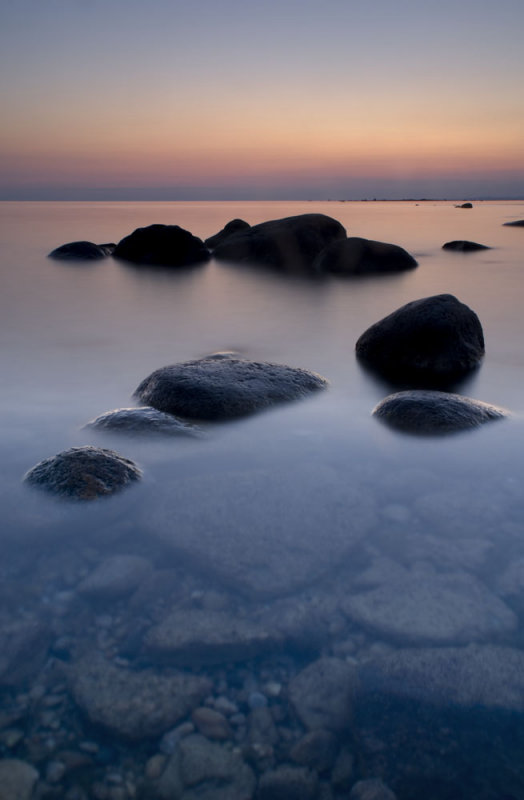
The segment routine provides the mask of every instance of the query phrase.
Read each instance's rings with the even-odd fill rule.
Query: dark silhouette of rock
[[[405,250],[401,246],[366,239],[358,237],[351,237],[333,242],[323,249],[315,261],[315,269],[320,272],[347,275],[358,274],[392,272],[415,268],[418,262]]]
[[[106,412],[88,423],[83,427],[103,431],[142,435],[145,434],[180,435],[197,436],[203,434],[200,429],[185,422],[170,414],[165,413],[155,408],[146,406],[137,408],[124,408]]]
[[[436,391],[412,390],[401,392],[388,396],[377,405],[372,413],[393,428],[410,433],[431,434],[442,434],[459,431],[479,426],[486,422],[506,417],[508,412],[486,403],[456,394]]]
[[[57,495],[79,500],[90,500],[113,494],[141,477],[141,472],[133,462],[110,450],[87,446],[72,448],[40,462],[24,476],[24,480],[35,486],[46,490]]]
[[[307,370],[266,362],[254,362],[220,355],[216,358],[212,356],[197,360],[164,367],[155,371],[138,386],[135,395],[140,401],[167,413],[178,414],[184,417],[208,420],[228,419],[243,416],[281,402],[286,402],[304,397],[311,392],[325,387],[328,383],[324,378]]]
[[[456,240],[445,243],[442,247],[442,249],[463,252],[471,252],[480,250],[491,249],[490,247],[482,244],[465,240]]]
[[[243,220],[237,218],[227,223],[223,229],[216,234],[206,239],[205,244],[208,248],[212,250],[232,235],[240,232],[244,232],[250,229],[251,226]]]
[[[346,238],[346,230],[337,220],[322,214],[304,214],[277,220],[268,221],[231,235],[215,248],[214,255],[216,259],[237,262],[253,262],[288,271],[302,272],[312,270],[314,261],[321,251],[333,241]]]
[[[465,203],[458,205],[455,206],[455,208],[468,209],[474,208],[471,202],[465,202]]]
[[[156,224],[137,229],[118,243],[113,253],[114,257],[120,259],[143,265],[174,266],[184,266],[208,261],[210,255],[202,240],[176,225],[167,225]]]
[[[505,226],[516,227],[524,227],[524,220],[516,220],[514,221],[510,221],[502,224]]]
[[[394,381],[408,380],[428,385],[438,386],[463,376],[478,366],[484,354],[484,339],[481,324],[476,314],[451,294],[442,294],[413,301],[401,307],[370,327],[361,335],[356,344],[356,357],[383,376]]]
[[[75,241],[63,245],[53,250],[47,257],[60,260],[97,260],[105,258],[112,253],[116,245],[111,243],[98,245],[88,241]]]

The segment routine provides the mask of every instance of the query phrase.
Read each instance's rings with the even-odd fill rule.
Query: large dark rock
[[[467,306],[450,294],[442,294],[413,301],[401,307],[370,327],[361,335],[356,344],[356,354],[360,360],[387,378],[394,381],[414,381],[428,385],[440,385],[463,376],[478,366],[484,354],[484,339],[481,324],[476,314]]]
[[[241,232],[245,232],[250,229],[251,226],[243,220],[238,218],[232,220],[226,224],[224,228],[216,234],[206,239],[204,244],[211,250],[215,248],[229,237],[234,234]]]
[[[470,241],[466,240],[454,240],[446,243],[442,246],[442,249],[455,251],[462,252],[470,252],[488,249],[491,247],[485,245]]]
[[[516,220],[514,221],[510,221],[502,224],[505,226],[516,227],[524,227],[524,220]]]
[[[120,259],[143,265],[174,266],[184,266],[208,261],[210,255],[202,240],[176,225],[167,225],[156,224],[137,229],[118,243],[113,253],[114,257]]]
[[[144,403],[165,412],[196,419],[211,420],[229,419],[246,415],[281,402],[286,402],[301,398],[327,385],[327,381],[320,376],[307,370],[266,362],[256,362],[230,357],[210,357],[164,367],[155,371],[138,386],[134,396]]]
[[[133,462],[110,450],[87,446],[72,448],[40,462],[24,475],[24,481],[55,494],[77,500],[90,500],[113,494],[141,477],[141,472]]]
[[[113,252],[115,245],[110,243],[106,244],[98,245],[88,241],[75,241],[63,245],[55,249],[47,255],[48,257],[61,260],[96,260],[105,258]]]
[[[431,434],[442,434],[459,431],[479,426],[486,422],[502,418],[508,415],[504,410],[480,401],[456,394],[436,391],[412,390],[401,392],[388,396],[377,405],[372,413],[393,428],[410,433]]]
[[[333,242],[323,249],[315,261],[315,269],[322,273],[330,273],[346,275],[391,272],[401,271],[417,267],[417,261],[405,250],[397,245],[355,237],[351,237]]]
[[[124,433],[137,435],[156,434],[181,435],[197,436],[203,433],[195,426],[190,425],[174,416],[148,406],[136,408],[124,408],[106,412],[88,423],[83,427],[101,431]]]
[[[214,251],[214,258],[236,262],[254,262],[289,271],[303,272],[312,270],[315,259],[324,248],[333,241],[346,238],[346,230],[337,220],[322,214],[304,214],[277,220],[272,220],[256,225],[227,237]]]

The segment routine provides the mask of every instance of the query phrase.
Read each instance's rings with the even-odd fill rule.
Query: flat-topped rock
[[[204,242],[207,247],[212,250],[232,235],[241,232],[245,232],[250,229],[251,226],[243,220],[238,218],[232,220],[226,224],[222,230],[205,240]]]
[[[415,268],[418,262],[404,249],[397,245],[355,237],[350,237],[333,242],[323,249],[315,261],[314,268],[319,272],[346,275],[398,272]]]
[[[490,247],[482,244],[471,241],[465,240],[455,240],[445,243],[441,249],[462,252],[472,252],[482,250],[491,249]]]
[[[112,256],[116,258],[142,265],[181,267],[209,261],[210,255],[202,240],[179,226],[155,224],[143,228],[139,228],[119,242],[116,246]]]
[[[324,214],[304,214],[281,219],[264,222],[228,236],[216,247],[213,254],[216,259],[237,262],[252,262],[288,271],[307,272],[312,270],[315,259],[324,248],[333,241],[346,238],[345,228],[336,220]]]
[[[60,496],[76,500],[91,500],[101,497],[111,495],[141,478],[141,472],[135,463],[111,450],[86,446],[72,448],[40,462],[25,475],[24,479],[27,483]]]
[[[191,425],[171,414],[166,413],[150,406],[123,408],[106,412],[87,423],[84,428],[102,431],[141,435],[158,434],[180,436],[199,436],[203,433],[197,426]]]
[[[55,249],[48,254],[48,257],[59,260],[99,260],[111,255],[116,245],[111,243],[98,245],[88,241],[76,241],[67,243]]]
[[[410,381],[436,387],[463,376],[480,365],[485,352],[483,331],[478,316],[466,305],[450,294],[442,294],[416,300],[408,303],[374,324],[361,335],[356,344],[356,356],[368,366],[392,381]]]
[[[490,421],[501,419],[509,415],[505,410],[483,402],[452,393],[424,390],[409,390],[390,395],[381,401],[374,409],[372,414],[392,428],[409,433],[437,435],[461,431],[476,427]]]
[[[159,368],[141,382],[134,395],[141,402],[165,412],[195,419],[215,421],[244,416],[279,403],[297,400],[327,386],[327,381],[319,375],[304,369],[267,362],[257,362],[226,356],[220,355]]]

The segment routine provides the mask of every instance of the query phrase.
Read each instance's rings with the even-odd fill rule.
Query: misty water
[[[252,796],[266,797],[262,777],[285,764],[307,771],[310,797],[345,798],[357,780],[379,777],[402,798],[524,798],[524,624],[523,376],[524,229],[502,224],[524,217],[524,202],[478,202],[468,211],[448,202],[410,202],[248,203],[1,203],[2,449],[1,469],[0,754],[35,766],[35,796],[126,800],[135,797],[242,798],[248,790],[211,775],[178,791],[162,788],[162,767],[175,752],[161,735],[191,719],[191,710],[152,736],[126,738],[78,688],[85,662],[95,654],[112,668],[145,676],[175,669],[212,681],[200,704],[226,716],[228,735],[209,739],[250,768]],[[484,330],[487,353],[479,370],[455,388],[459,393],[509,409],[511,417],[472,431],[441,437],[410,436],[390,430],[370,415],[376,403],[396,389],[365,372],[355,358],[355,340],[374,322],[413,299],[449,292],[477,312]],[[395,275],[315,279],[215,261],[185,269],[145,268],[108,258],[98,262],[57,262],[45,257],[55,246],[71,241],[116,242],[136,228],[153,223],[177,224],[204,239],[238,216],[250,223],[317,211],[339,219],[349,234],[399,244],[417,258],[419,268]],[[132,393],[155,368],[219,351],[309,369],[328,379],[328,390],[230,423],[203,424],[200,437],[138,437],[83,429],[84,424],[105,411],[133,405]],[[40,460],[80,444],[108,447],[139,464],[144,480],[112,498],[89,503],[60,501],[23,483],[24,473]],[[301,759],[293,749],[308,731],[289,690],[298,673],[322,657],[334,658],[354,668],[358,687],[348,704],[346,724],[335,726],[335,754],[327,767]],[[157,643],[171,615],[195,628],[215,619],[261,631],[267,641],[210,660],[195,643],[184,650]],[[139,555],[151,568],[132,590],[90,594],[81,588],[100,566],[115,555]],[[272,742],[257,741],[251,716],[258,706],[271,710]],[[444,252],[441,245],[453,239],[473,240],[492,249],[471,253]]]

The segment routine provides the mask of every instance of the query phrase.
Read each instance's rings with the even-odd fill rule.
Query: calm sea
[[[524,578],[523,424],[524,402],[524,231],[502,223],[524,217],[524,202],[483,202],[465,211],[448,202],[0,203],[2,414],[1,462],[3,621],[38,617],[51,625],[55,638],[74,640],[66,654],[52,644],[50,659],[30,680],[43,685],[54,660],[74,660],[84,647],[94,647],[101,614],[109,628],[126,615],[121,605],[82,606],[82,630],[59,601],[66,596],[74,604],[77,584],[110,555],[136,553],[148,558],[156,569],[182,569],[195,603],[209,590],[226,598],[227,609],[250,615],[280,602],[319,596],[336,622],[315,653],[305,656],[292,647],[280,654],[291,674],[322,653],[351,660],[358,668],[375,653],[390,654],[407,647],[523,646]],[[414,437],[392,432],[371,417],[372,408],[393,389],[362,371],[354,356],[355,341],[368,326],[408,301],[446,291],[476,311],[485,333],[486,355],[481,368],[458,388],[463,394],[510,409],[512,418],[468,433],[440,438]],[[417,258],[418,268],[403,274],[317,281],[280,275],[245,265],[212,262],[189,270],[147,269],[108,259],[91,263],[61,263],[45,257],[53,248],[70,241],[116,242],[136,228],[153,223],[174,223],[205,239],[237,216],[251,223],[307,212],[323,212],[341,221],[349,234],[399,244]],[[273,361],[314,370],[329,380],[330,389],[302,402],[277,408],[237,422],[208,426],[200,439],[148,440],[83,431],[86,422],[109,409],[131,406],[134,388],[155,368],[229,349],[249,359]],[[350,735],[358,756],[355,779],[381,773],[402,799],[421,791],[427,797],[524,797],[524,779],[514,736],[494,712],[487,722],[498,735],[490,750],[493,763],[482,773],[486,753],[470,731],[462,740],[452,726],[469,725],[468,708],[449,729],[454,755],[440,759],[432,741],[414,766],[379,716],[364,720]],[[347,612],[347,599],[388,583],[397,569],[410,580],[414,574],[469,578],[515,615],[518,622],[499,632],[483,620],[439,637],[432,617],[424,631],[423,608],[416,609],[418,629],[411,636],[409,599],[402,606],[405,624]],[[83,506],[55,501],[21,483],[24,473],[40,460],[74,445],[108,446],[139,463],[145,475],[141,485],[103,502]],[[38,720],[28,710],[20,725],[25,738],[2,754],[35,763],[42,775],[52,754],[35,756],[27,742],[40,732]],[[472,239],[493,249],[467,254],[442,251],[442,244],[453,239]],[[79,782],[87,791],[102,767],[98,765]],[[381,572],[376,582],[358,583],[369,568]],[[24,688],[6,689],[4,704],[13,703]],[[65,793],[78,780],[67,772],[60,785]],[[470,794],[467,783],[479,768],[483,777]],[[438,614],[439,597],[429,599],[428,615]],[[366,746],[371,734],[381,741],[382,750]],[[467,588],[456,596],[458,605],[469,603]],[[57,723],[71,733],[73,716]],[[122,744],[115,739],[115,762],[118,767]],[[135,669],[134,653],[119,654]],[[144,628],[142,608],[133,611]],[[91,729],[74,735],[95,738]]]

